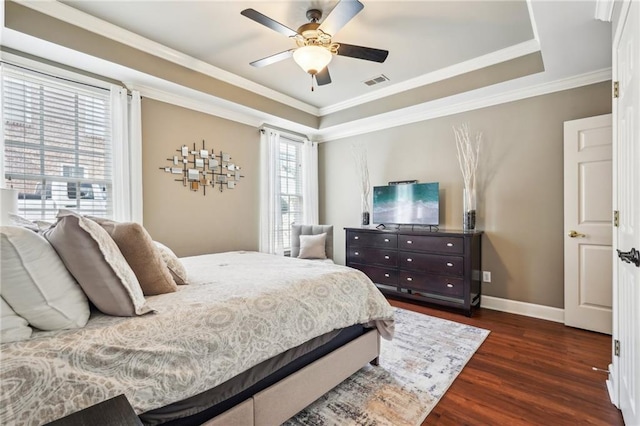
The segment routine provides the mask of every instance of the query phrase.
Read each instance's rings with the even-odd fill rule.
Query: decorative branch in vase
[[[370,221],[370,206],[369,202],[370,190],[371,189],[370,184],[368,167],[367,154],[366,148],[361,145],[353,145],[353,155],[359,180],[361,196],[362,225],[369,225]]]
[[[474,230],[476,223],[476,209],[477,205],[476,194],[476,176],[479,158],[482,142],[482,132],[477,132],[474,139],[471,138],[468,124],[464,123],[458,127],[453,126],[453,130],[456,140],[457,156],[460,168],[462,173],[464,186],[463,191],[463,230]]]

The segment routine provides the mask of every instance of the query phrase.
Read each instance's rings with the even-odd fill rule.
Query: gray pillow
[[[87,296],[99,310],[106,314],[117,316],[132,316],[145,314],[152,310],[146,306],[143,293],[139,283],[133,271],[126,261],[115,242],[101,226],[89,219],[66,210],[60,210],[57,223],[45,232],[45,236],[53,246],[68,269],[78,282]]]

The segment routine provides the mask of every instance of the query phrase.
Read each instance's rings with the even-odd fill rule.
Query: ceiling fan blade
[[[333,36],[363,9],[364,5],[357,0],[341,0],[334,8],[321,24],[319,28],[326,33]]]
[[[316,81],[319,87],[320,86],[330,84],[332,80],[331,79],[329,71],[327,66],[322,70],[315,75]]]
[[[249,8],[242,11],[241,12],[242,15],[252,20],[288,37],[292,37],[297,35],[297,32],[253,9]]]
[[[284,51],[264,58],[251,62],[250,65],[257,67],[263,67],[292,57],[293,53],[295,49],[289,49],[291,50]]]
[[[385,61],[389,53],[387,50],[384,50],[371,48],[341,43],[339,43],[339,47],[337,53],[338,55],[382,63]]]

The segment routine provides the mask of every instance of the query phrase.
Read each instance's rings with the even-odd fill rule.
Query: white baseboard
[[[481,306],[483,308],[500,311],[541,319],[562,323],[564,323],[564,309],[557,308],[523,302],[482,295]]]

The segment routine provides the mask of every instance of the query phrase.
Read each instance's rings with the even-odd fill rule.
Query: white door
[[[612,115],[608,114],[600,116],[564,122],[564,256],[565,262],[564,289],[565,293],[564,320],[566,325],[608,334],[612,334],[612,149]]]
[[[640,247],[640,36],[640,1],[624,2],[621,17],[622,32],[617,31],[614,40],[614,76],[619,83],[619,96],[614,103],[615,129],[615,138],[614,149],[616,172],[614,176],[614,207],[619,213],[619,225],[614,229],[614,248],[623,255],[614,257],[614,342],[619,342],[619,351],[614,350],[612,376],[618,391],[618,404],[627,425],[640,425],[640,254],[633,255]]]

